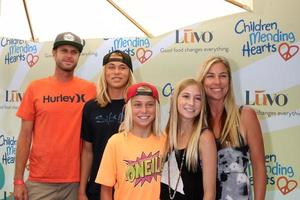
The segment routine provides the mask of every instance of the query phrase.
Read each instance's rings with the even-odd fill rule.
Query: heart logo
[[[27,53],[27,56],[26,60],[29,67],[33,67],[38,61],[39,60],[39,56],[31,54],[30,52],[28,55]]]
[[[298,185],[296,181],[294,180],[289,180],[284,176],[282,176],[277,179],[277,186],[280,191],[283,195],[285,195],[289,193],[294,190],[297,186]]]
[[[287,43],[281,43],[279,46],[278,51],[281,57],[286,61],[290,59],[295,55],[296,55],[299,50],[299,46],[295,45],[290,45]]]
[[[140,49],[137,49],[136,53],[137,57],[141,64],[142,62],[142,64],[145,63],[152,55],[152,51],[150,50],[146,50],[142,48],[138,48]]]

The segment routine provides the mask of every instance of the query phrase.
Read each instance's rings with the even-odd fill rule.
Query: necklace
[[[168,153],[168,158],[169,156],[168,161],[168,186],[169,194],[169,198],[172,200],[174,199],[177,192],[177,190],[179,182],[181,175],[182,170],[184,162],[185,154],[186,154],[186,150],[184,150],[181,160],[180,169],[179,168],[179,173],[176,183],[173,195],[172,193],[170,185],[171,184],[170,181],[170,153]],[[175,154],[175,158],[176,160],[176,156]]]

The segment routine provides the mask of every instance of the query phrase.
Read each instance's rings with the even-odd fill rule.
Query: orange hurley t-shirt
[[[52,77],[42,79],[33,81],[26,90],[19,108],[16,115],[25,120],[34,121],[32,145],[29,157],[29,180],[44,182],[78,182],[80,179],[80,155],[81,147],[80,134],[82,111],[85,102],[96,96],[96,89],[94,84],[85,80],[75,77],[71,81],[65,82],[58,81]]]
[[[160,191],[160,183],[161,175],[162,159],[164,152],[166,139],[165,135],[159,137],[152,134],[146,138],[141,138],[129,133],[122,132],[112,136],[109,140],[105,149],[97,176],[95,182],[101,184],[112,187],[114,187],[114,200],[130,200],[134,199],[153,200],[159,199]]]

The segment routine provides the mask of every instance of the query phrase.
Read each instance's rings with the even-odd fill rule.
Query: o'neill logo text
[[[246,105],[266,106],[271,106],[275,105],[280,106],[285,106],[288,102],[288,98],[286,94],[278,93],[280,94],[269,94],[264,91],[266,90],[255,90],[253,95],[249,90],[246,90]],[[250,99],[255,99],[251,101]]]
[[[141,187],[146,181],[150,184],[153,178],[157,181],[157,177],[161,172],[161,159],[159,155],[159,151],[155,152],[157,153],[152,154],[152,151],[148,156],[143,152],[142,151],[141,157],[136,159],[137,160],[123,160],[125,161],[127,165],[126,174],[126,180],[130,182],[134,182],[134,186],[136,187],[139,183],[141,183]]]

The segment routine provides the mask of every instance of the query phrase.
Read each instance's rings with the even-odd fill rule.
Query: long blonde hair
[[[108,93],[108,88],[106,79],[105,74],[106,67],[104,65],[102,70],[98,79],[97,86],[97,90],[96,101],[101,107],[105,107],[108,103],[111,103],[111,99]],[[128,88],[131,85],[135,82],[133,74],[131,70],[129,70],[129,75],[127,83],[123,92],[123,96],[125,95]]]
[[[202,129],[206,126],[205,117],[205,106],[203,106],[206,101],[205,94],[203,88],[200,83],[193,79],[184,79],[177,84],[171,98],[170,107],[170,113],[166,128],[167,138],[167,146],[166,144],[167,151],[165,152],[170,152],[174,150],[178,149],[178,134],[180,127],[181,120],[179,116],[178,107],[178,97],[181,92],[187,87],[191,85],[195,85],[199,86],[201,94],[201,107],[199,115],[195,117],[193,124],[192,134],[188,143],[186,151],[186,164],[189,170],[196,171],[199,164],[199,156],[200,158],[199,145],[200,136]]]
[[[229,78],[229,89],[227,94],[224,100],[224,110],[222,114],[221,121],[221,127],[220,142],[222,146],[240,146],[238,135],[239,124],[240,118],[239,110],[235,102],[234,92],[232,82],[232,75],[230,65],[228,60],[224,57],[218,56],[214,56],[205,61],[201,68],[200,67],[199,74],[197,80],[204,84],[204,81],[208,72],[213,65],[217,63],[223,63],[226,68]],[[206,105],[208,126],[213,130],[212,118],[210,108],[207,102]]]

